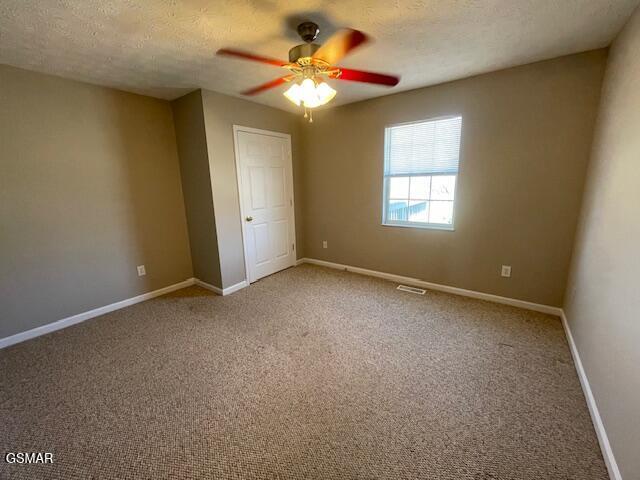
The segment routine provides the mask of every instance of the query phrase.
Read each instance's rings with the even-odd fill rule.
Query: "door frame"
[[[281,138],[287,140],[289,148],[289,162],[291,166],[289,182],[291,182],[292,192],[291,204],[292,212],[293,243],[294,257],[294,265],[297,258],[297,244],[295,222],[295,190],[293,180],[293,167],[291,137],[289,134],[233,124],[233,135],[234,151],[236,175],[240,213],[240,220],[242,236],[244,264],[245,264],[245,276],[247,285],[251,284],[249,268],[248,264],[247,237],[245,223],[245,208],[243,204],[242,185],[239,150],[238,147],[238,133],[241,132],[257,134]]]

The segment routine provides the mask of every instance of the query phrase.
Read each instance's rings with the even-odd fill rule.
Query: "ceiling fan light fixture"
[[[289,100],[297,106],[301,106],[302,96],[303,98],[302,88],[299,84],[293,83],[290,88],[285,91],[283,95]]]
[[[319,104],[316,92],[316,85],[315,81],[311,78],[305,78],[302,82],[301,86],[303,95],[302,100],[305,107],[310,108],[314,108],[319,105]]]
[[[318,85],[316,89],[316,93],[320,102],[320,105],[323,105],[331,101],[335,96],[337,92],[325,82],[323,82]]]
[[[337,92],[325,82],[321,82],[320,84],[316,84],[315,80],[311,78],[305,78],[301,84],[294,83],[291,87],[284,92],[284,96],[297,106],[303,105],[306,108],[315,108],[319,106],[324,105],[333,99]]]

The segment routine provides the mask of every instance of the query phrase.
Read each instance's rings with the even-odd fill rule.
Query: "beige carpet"
[[[284,271],[225,298],[194,287],[124,309],[43,337],[0,351],[0,452],[29,451],[54,452],[54,465],[0,465],[0,477],[14,479],[418,479],[479,480],[607,479],[606,472],[560,322],[555,317],[433,291],[421,296],[396,291],[394,283],[307,265]]]

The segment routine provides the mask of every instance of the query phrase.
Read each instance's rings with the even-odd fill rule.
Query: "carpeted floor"
[[[551,316],[437,292],[420,296],[396,291],[394,283],[304,264],[267,278],[226,298],[192,287],[0,351],[0,452],[15,451],[54,452],[54,465],[0,465],[0,479],[298,479],[595,480],[608,478],[559,319]]]

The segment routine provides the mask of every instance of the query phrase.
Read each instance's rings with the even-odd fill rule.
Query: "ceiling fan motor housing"
[[[298,59],[308,57],[312,57],[315,52],[320,48],[320,45],[313,43],[305,43],[294,47],[289,50],[289,61],[292,63],[297,63]]]

